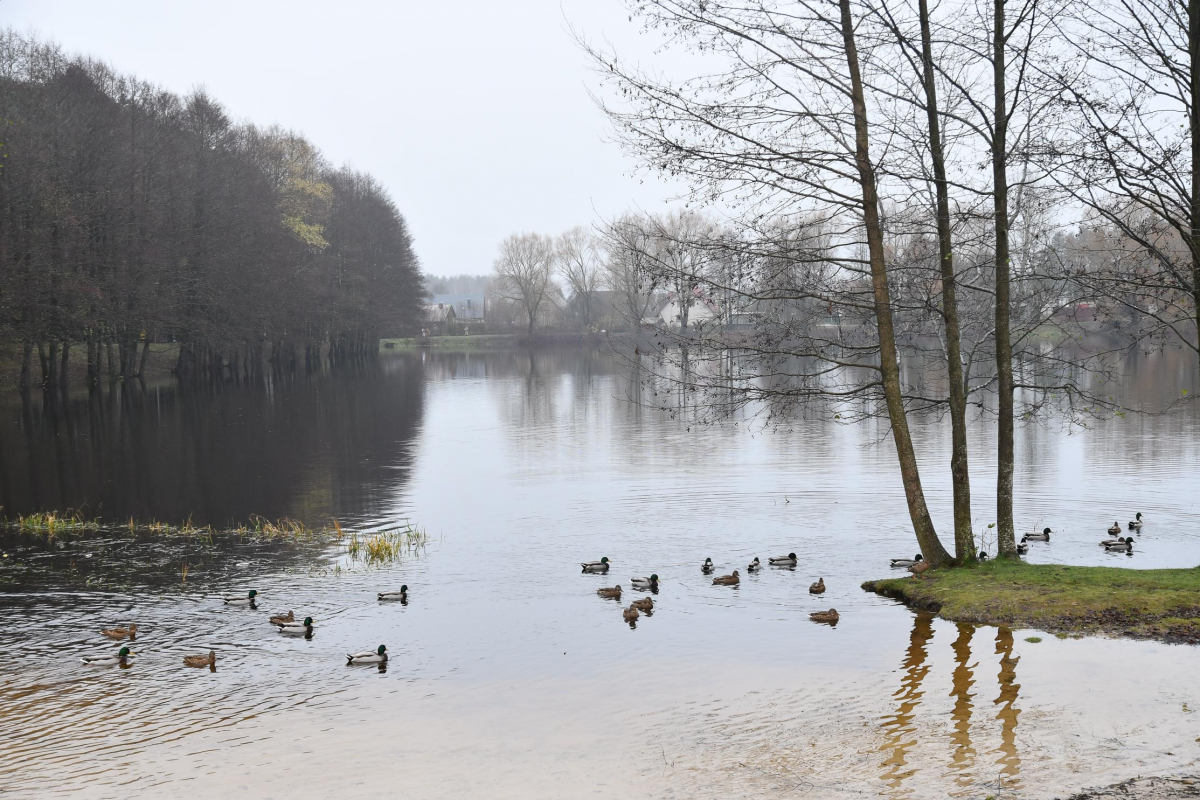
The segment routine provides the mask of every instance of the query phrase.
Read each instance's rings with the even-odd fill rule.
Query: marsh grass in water
[[[30,535],[53,539],[62,534],[96,532],[103,527],[98,519],[88,519],[80,512],[69,510],[65,512],[40,512],[25,516],[19,516],[14,520],[5,520],[5,526],[26,535]]]
[[[405,527],[372,534],[351,533],[347,542],[347,554],[354,560],[360,560],[371,564],[390,563],[425,546],[428,542],[428,534],[422,529],[407,522]]]

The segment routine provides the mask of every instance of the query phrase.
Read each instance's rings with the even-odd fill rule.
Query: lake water
[[[72,397],[53,409],[12,400],[0,408],[0,503],[9,517],[39,509],[82,508],[89,516],[223,525],[259,514],[378,531],[411,519],[429,532],[430,544],[385,567],[366,567],[331,546],[132,535],[119,529],[49,542],[8,533],[0,543],[0,788],[4,796],[321,798],[346,794],[432,798],[707,797],[1049,797],[1138,775],[1194,770],[1200,755],[1200,648],[1094,638],[1078,640],[935,620],[860,590],[862,581],[888,575],[888,558],[915,553],[895,462],[879,426],[847,426],[815,413],[786,432],[688,425],[626,401],[634,381],[628,362],[600,351],[395,355],[372,369],[250,388],[181,394],[168,387],[115,393],[100,403]],[[1029,560],[1142,568],[1200,564],[1197,504],[1200,415],[1193,404],[1163,416],[1131,416],[1079,430],[1051,422],[1018,428],[1018,525],[1056,530],[1052,543],[1032,545]],[[1127,361],[1120,393],[1130,401],[1158,402],[1198,383],[1194,358],[1172,353]],[[949,423],[928,419],[915,425],[927,495],[944,540],[950,540]],[[662,577],[656,612],[632,628],[594,589],[653,572]],[[992,427],[980,420],[971,440],[977,530],[992,520]],[[135,621],[140,629],[127,669],[85,667],[80,656],[116,649],[98,630]],[[1133,557],[1105,554],[1096,544],[1107,526],[1140,511],[1147,519]],[[270,612],[289,610],[318,619],[312,640],[283,637],[265,622]],[[799,568],[746,575],[748,561],[792,550],[803,556]],[[343,654],[383,643],[392,656],[386,669],[346,666]],[[699,568],[705,557],[744,574],[740,588],[715,587]],[[265,593],[257,609],[224,606],[218,596],[251,588]],[[217,671],[182,669],[183,654],[218,651]],[[614,563],[610,575],[580,575],[578,562],[605,556]],[[409,585],[408,605],[378,603],[375,591]],[[808,612],[833,606],[842,614],[835,628],[809,622]],[[829,591],[813,598],[806,587],[822,575]]]

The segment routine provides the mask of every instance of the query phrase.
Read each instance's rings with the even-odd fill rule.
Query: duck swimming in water
[[[826,590],[823,578],[822,576],[817,582],[811,584],[808,591],[812,594],[823,594]]]
[[[1107,551],[1123,551],[1132,552],[1133,538],[1131,537],[1127,537],[1123,540],[1119,540],[1113,543],[1107,543],[1104,545]]]
[[[657,591],[659,587],[659,580],[657,574],[652,574],[648,577],[635,577],[631,578],[631,585],[636,589]]]
[[[101,634],[112,639],[123,639],[127,638],[132,641],[136,639],[137,625],[133,624],[126,628],[118,628],[101,630]]]
[[[1142,514],[1138,512],[1134,520],[1131,520],[1128,524],[1128,528],[1132,530],[1138,530],[1142,528],[1143,524],[1142,518]]]
[[[385,645],[381,644],[375,651],[364,651],[354,654],[347,654],[347,665],[356,664],[376,664],[385,663],[389,660]]]
[[[922,561],[923,559],[922,555],[918,552],[913,559],[901,558],[891,559],[890,567],[895,568],[902,568],[906,569],[910,567],[914,564]]]
[[[117,654],[108,653],[101,655],[85,656],[80,660],[85,664],[95,666],[108,666],[120,664],[126,664],[128,657],[135,654],[127,647],[122,647]]]
[[[596,593],[600,596],[607,599],[614,599],[618,600],[621,598],[622,590],[620,585],[615,585],[614,587],[598,589]]]
[[[1024,541],[1049,541],[1052,531],[1049,527],[1045,527],[1041,533],[1032,532],[1023,534],[1022,539]]]
[[[836,609],[832,608],[827,611],[810,612],[810,619],[816,622],[824,623],[834,625],[839,621],[840,617]]]
[[[770,557],[769,563],[773,566],[793,567],[797,565],[798,559],[795,553],[793,551],[785,556]]]
[[[215,651],[211,651],[206,655],[188,655],[183,658],[184,665],[188,667],[199,668],[207,667],[211,668],[215,668],[216,656]]]
[[[598,561],[586,562],[581,563],[583,573],[607,573],[610,567],[609,559],[605,556]]]
[[[713,585],[730,585],[735,586],[739,584],[740,582],[739,572],[735,569],[731,575],[723,576],[719,576],[713,579]]]
[[[756,556],[752,562],[748,566],[748,572],[758,572],[761,568],[761,564],[759,558]]]
[[[703,574],[710,574],[715,571],[715,566],[713,563],[711,558],[706,558],[705,562],[703,563],[701,568]]]

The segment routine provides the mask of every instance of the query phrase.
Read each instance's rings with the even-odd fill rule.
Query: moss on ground
[[[1200,645],[1200,568],[1151,570],[1030,564],[998,561],[966,567],[927,571],[924,580],[909,577],[868,582],[862,585],[867,590],[898,599],[913,607],[932,611],[949,620],[1044,630],[1059,633],[1098,633]]]

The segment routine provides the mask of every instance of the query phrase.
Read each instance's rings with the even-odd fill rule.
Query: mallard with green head
[[[583,573],[607,573],[610,566],[609,558],[606,556],[597,561],[581,563]]]
[[[1033,532],[1023,534],[1022,541],[1049,541],[1052,532],[1050,528],[1046,526],[1041,533]],[[1119,525],[1116,532],[1120,531]]]
[[[313,619],[307,616],[300,624],[286,624],[277,626],[280,632],[289,635],[296,635],[311,636],[314,630]]]
[[[659,587],[659,580],[657,574],[652,574],[648,577],[635,577],[631,578],[631,584],[634,589],[649,590],[657,592]]]
[[[375,651],[364,651],[354,654],[347,654],[347,664],[375,664],[386,663],[388,659],[385,645],[381,644]]]
[[[1134,539],[1131,537],[1125,537],[1124,539],[1110,544],[1105,544],[1106,551],[1121,551],[1132,552]]]
[[[798,559],[796,553],[792,552],[785,556],[771,557],[768,562],[773,566],[792,567],[798,565]]]
[[[715,571],[715,566],[713,563],[711,558],[706,558],[705,562],[702,565],[702,574],[710,574]]]
[[[756,556],[749,564],[747,568],[749,573],[758,572],[761,568],[761,563],[759,557]]]
[[[895,558],[890,560],[890,566],[893,568],[901,568],[906,569],[923,560],[923,556],[918,552],[913,559],[901,558]]]
[[[240,605],[253,605],[259,593],[255,590],[249,590],[246,595],[226,596],[222,598],[225,604]]]
[[[190,655],[184,656],[183,662],[186,667],[199,668],[207,667],[211,668],[215,668],[216,660],[216,653],[211,649],[207,655]]]
[[[399,591],[387,591],[378,593],[378,600],[385,601],[396,601],[407,602],[407,585],[402,585]]]
[[[1138,511],[1134,520],[1129,521],[1128,528],[1132,530],[1138,530],[1143,527],[1142,514]]]
[[[109,638],[118,640],[127,638],[132,641],[136,639],[137,625],[133,624],[126,628],[105,629],[101,631],[102,635]]]
[[[81,658],[82,663],[95,666],[108,666],[126,663],[129,656],[136,655],[127,647],[122,647],[117,654],[108,653],[99,655],[87,656]]]

